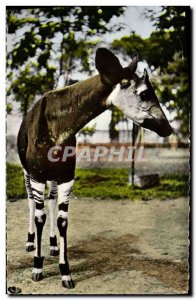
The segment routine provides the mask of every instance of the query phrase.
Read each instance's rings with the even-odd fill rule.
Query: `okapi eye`
[[[140,97],[142,101],[147,101],[151,99],[151,95],[150,91],[146,90],[140,93]]]
[[[120,85],[121,89],[124,89],[129,87],[130,85],[130,81],[127,79],[122,79]]]

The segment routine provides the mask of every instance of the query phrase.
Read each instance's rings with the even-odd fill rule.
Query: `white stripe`
[[[36,217],[40,217],[44,215],[45,213],[44,209],[38,210],[37,208],[35,211],[35,215]]]
[[[61,264],[65,264],[64,253],[64,238],[62,237],[60,237],[60,252],[59,263]]]
[[[56,230],[56,200],[48,200],[49,213],[50,217],[50,234],[51,238],[53,236],[55,236]]]
[[[137,93],[138,95],[142,92],[148,89],[146,85],[144,84],[142,85],[137,88]]]
[[[54,181],[47,181],[48,191],[48,198],[50,195],[51,194],[55,196],[58,196],[56,195],[57,193],[57,183]]]
[[[33,190],[32,193],[39,198],[41,199],[39,200],[43,200],[44,198],[44,194],[42,194],[40,195],[39,191]],[[41,191],[40,191],[41,193],[43,192]]]
[[[72,275],[63,275],[62,277],[62,281],[68,281],[72,279],[71,276]]]
[[[45,184],[32,181],[33,180],[30,180],[31,184],[32,187],[38,191],[43,192],[44,192]]]
[[[50,246],[50,250],[58,250],[58,247],[56,246]]]
[[[29,231],[30,233],[34,233],[34,225],[35,209],[35,203],[34,199],[28,199],[29,203]]]
[[[66,212],[61,210],[59,211],[58,212],[58,217],[61,217],[67,219],[68,217],[68,212]]]
[[[42,273],[42,268],[33,268],[32,274],[33,273],[39,274]]]
[[[60,204],[64,202],[67,203],[69,202],[70,195],[67,197],[65,197],[65,194],[68,193],[69,193],[69,192],[72,187],[74,183],[74,180],[72,180],[69,182],[58,185],[58,203]]]
[[[23,168],[23,173],[28,176],[29,176],[28,172],[24,169]]]
[[[26,245],[26,247],[30,246],[34,246],[34,243],[32,242],[27,242]]]
[[[117,84],[116,86],[110,94],[106,100],[106,105],[110,106],[111,104],[115,104],[113,103],[116,98],[117,97],[120,90],[120,84]]]

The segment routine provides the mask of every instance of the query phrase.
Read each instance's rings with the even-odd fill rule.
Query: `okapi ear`
[[[95,63],[98,71],[104,84],[110,85],[114,86],[113,85],[117,84],[121,80],[123,72],[123,69],[120,63],[118,58],[111,52],[108,49],[104,48],[99,48],[96,53]]]
[[[128,68],[130,69],[131,73],[135,73],[136,69],[137,69],[138,59],[138,54],[135,54],[132,61],[129,65]]]

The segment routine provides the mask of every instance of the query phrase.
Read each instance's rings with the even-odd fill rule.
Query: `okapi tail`
[[[17,145],[19,157],[22,165],[27,172],[28,172],[28,168],[26,160],[26,155],[28,144],[28,140],[27,133],[25,127],[25,119],[24,119],[21,124],[18,135],[17,140]]]

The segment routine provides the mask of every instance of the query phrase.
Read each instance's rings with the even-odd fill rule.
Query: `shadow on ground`
[[[142,272],[145,275],[154,277],[169,287],[181,292],[187,290],[188,280],[187,276],[188,268],[187,263],[177,262],[161,259],[151,259],[142,255],[135,245],[135,242],[139,239],[135,235],[127,234],[116,238],[110,239],[99,235],[90,240],[81,242],[76,245],[69,248],[68,253],[72,272],[74,279],[74,274],[77,274],[76,284],[87,279],[102,275],[109,274],[113,272],[126,271],[131,271],[133,270]],[[56,276],[59,276],[58,262],[58,258],[46,257],[44,265],[44,279]],[[9,264],[8,271],[10,275],[16,269],[32,268],[32,259],[29,257],[24,257]]]

